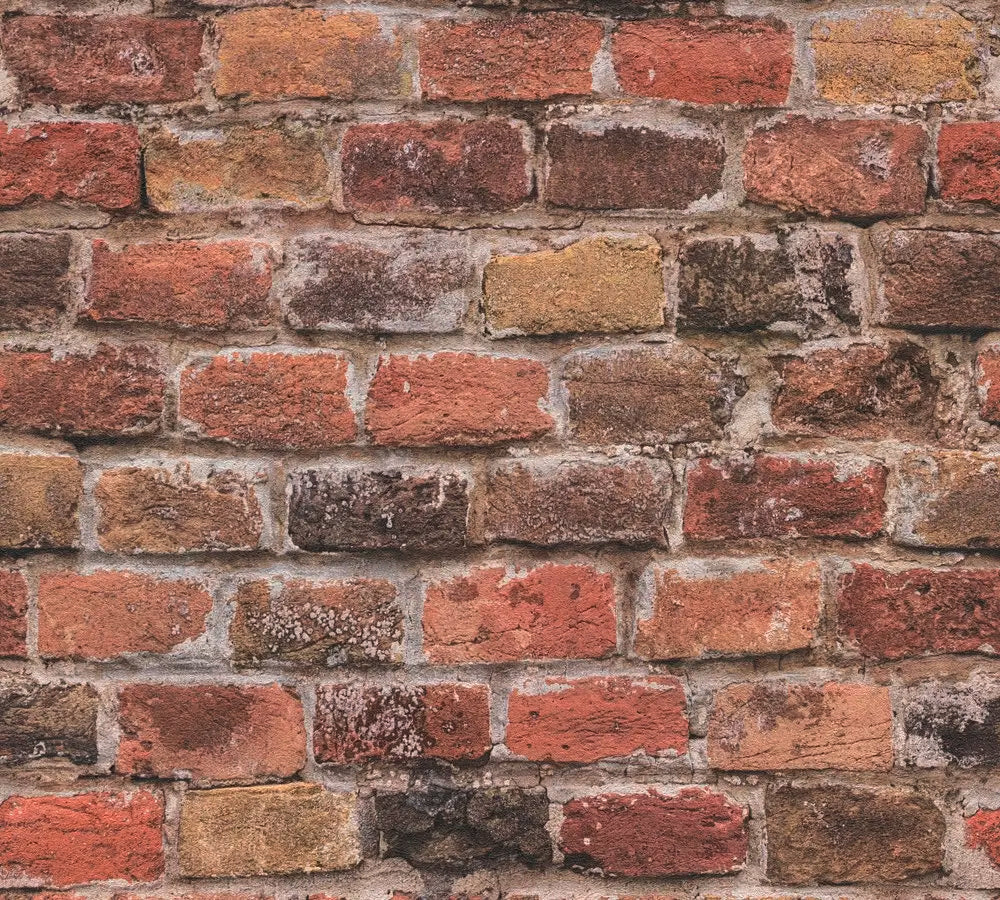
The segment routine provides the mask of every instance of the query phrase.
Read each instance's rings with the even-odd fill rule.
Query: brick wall
[[[1,0],[0,40],[0,892],[11,900],[189,898],[535,898],[985,900],[1000,888],[1000,64],[1000,10],[994,0],[875,6],[865,0],[690,3],[406,0],[276,7],[246,0]]]

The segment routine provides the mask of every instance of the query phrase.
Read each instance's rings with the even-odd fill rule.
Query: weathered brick
[[[793,36],[787,25],[776,20],[730,17],[652,19],[621,23],[612,38],[612,57],[619,84],[627,94],[701,104],[727,104],[779,106],[786,102],[792,73]]]
[[[431,662],[442,664],[569,658],[598,658],[611,654],[616,647],[615,594],[611,577],[584,565],[549,565],[518,575],[509,576],[503,567],[483,568],[471,571],[468,575],[432,583],[427,586],[423,613],[424,651]]]
[[[380,759],[400,760],[422,758],[433,758],[457,762],[482,760],[491,750],[489,688],[485,685],[453,684],[444,683],[413,687],[354,683],[320,686],[317,690],[314,729],[314,751],[317,762],[347,765]]]
[[[665,301],[660,248],[651,238],[643,236],[620,238],[597,236],[578,241],[563,249],[540,251],[522,255],[494,256],[485,269],[484,299],[487,327],[494,334],[500,336],[521,333],[542,335],[566,332],[615,332],[659,329],[663,326]]]
[[[885,508],[886,469],[880,464],[861,461],[843,461],[760,455],[752,458],[702,459],[690,465],[687,478],[687,494],[683,526],[685,535],[696,540],[817,537],[854,539],[874,537],[882,531]]]
[[[576,440],[588,444],[617,444],[650,445],[719,439],[731,417],[735,402],[746,390],[745,380],[736,375],[733,361],[725,357],[720,361],[694,347],[673,343],[648,347],[590,351],[571,356],[563,371],[563,383],[568,395],[570,422]]]
[[[422,95],[426,98],[462,101],[511,100],[544,100],[566,95],[587,95],[592,89],[591,68],[604,36],[601,21],[571,13],[554,12],[534,15],[518,15],[501,19],[482,19],[470,21],[432,20],[422,25],[418,38]]]
[[[359,579],[344,581],[313,582],[300,579],[247,582],[238,588],[235,598],[236,608],[230,631],[235,663],[240,666],[256,665],[265,660],[275,659],[313,665],[365,664],[400,662],[403,631],[402,613],[393,584],[385,580]]]
[[[619,209],[642,208],[686,209],[692,204],[712,197],[721,190],[726,149],[717,133],[661,130],[640,126],[555,122],[547,128],[545,145],[548,159],[545,196],[547,202],[556,206],[580,209]]]
[[[486,538],[490,541],[507,541],[539,545],[619,543],[629,545],[667,545],[666,529],[671,491],[670,469],[659,463],[639,460],[615,463],[587,461],[554,461],[540,459],[521,462],[502,462],[490,467],[487,477]]]
[[[188,791],[181,806],[179,852],[181,874],[186,877],[232,877],[338,871],[352,868],[361,860],[355,795],[329,792],[319,784],[292,783],[280,785]]]
[[[920,213],[924,210],[927,179],[921,163],[927,144],[927,135],[920,125],[881,120],[816,120],[797,115],[750,134],[744,153],[745,187],[749,201],[797,212],[811,212],[822,216],[862,219]]]
[[[909,789],[867,789],[838,785],[811,787],[783,786],[767,791],[766,810],[768,837],[767,873],[771,881],[788,885],[815,882],[830,884],[894,882],[939,871],[942,863],[945,824],[943,815],[929,798]]]
[[[322,449],[353,441],[357,431],[354,412],[346,395],[349,362],[343,354],[322,352],[294,353],[234,351],[214,357],[206,363],[189,366],[181,372],[179,414],[199,436],[225,441],[238,445],[266,449]]]
[[[0,657],[26,657],[28,595],[27,584],[23,575],[18,571],[0,569]]]
[[[203,585],[193,580],[165,579],[138,573],[99,571],[92,574],[65,572],[41,575],[38,588],[38,650],[44,658],[109,659],[132,653],[167,653],[202,635],[213,600]]]
[[[477,862],[500,863],[508,861],[538,865],[551,860],[551,845],[546,826],[550,809],[543,789],[488,788],[475,791],[457,790],[434,786],[404,793],[378,793],[375,798],[375,817],[386,856],[401,857],[416,866],[438,869],[463,869]]]
[[[461,474],[442,471],[423,472],[399,469],[375,470],[348,469],[339,471],[304,470],[290,476],[289,537],[299,549],[315,551],[391,549],[415,551],[456,550],[466,546],[469,509],[469,487],[467,479]]]
[[[979,377],[978,382],[980,401],[980,414],[983,419],[993,423],[1000,423],[1000,350],[991,349],[979,354],[977,358],[977,364]]]
[[[98,697],[96,691],[87,684],[41,683],[24,678],[13,677],[0,680],[0,765],[15,765],[38,759],[64,758],[76,763],[94,763],[97,759],[97,731]]]
[[[6,66],[17,76],[22,92],[29,101],[51,104],[164,103],[185,100],[195,96],[197,72],[201,69],[202,26],[194,19],[149,18],[134,16],[26,16],[7,19],[2,30]]]
[[[324,155],[322,129],[298,122],[279,125],[237,125],[215,131],[186,133],[161,128],[148,132],[143,141],[146,191],[150,205],[160,212],[192,212],[252,206],[313,208],[325,206],[330,201],[328,164]]]
[[[799,357],[780,357],[774,361],[782,381],[772,404],[772,419],[779,428],[788,433],[812,435],[835,435],[842,438],[911,440],[917,442],[934,438],[939,381],[932,368],[929,354],[924,348],[912,343],[894,343],[889,345],[856,345],[843,349],[821,349]]]
[[[647,570],[640,601],[635,643],[636,654],[645,659],[668,659],[707,656],[735,656],[783,653],[809,647],[816,635],[820,613],[820,575],[817,563],[775,559],[744,563],[712,560],[678,568],[654,566]]]
[[[1000,526],[995,513],[1000,500],[1000,457],[984,454],[945,451],[933,454],[909,454],[901,463],[898,484],[899,499],[906,513],[897,519],[893,535],[895,542],[910,546],[950,548],[1000,548]]]
[[[899,716],[905,736],[900,762],[904,766],[924,768],[955,766],[962,768],[1000,766],[1000,750],[995,737],[1000,721],[1000,684],[987,677],[975,677],[968,683],[952,683],[927,681],[901,691]]]
[[[528,199],[532,186],[524,134],[515,123],[492,118],[473,121],[446,119],[431,123],[416,122],[368,123],[351,126],[344,137],[341,154],[344,201],[353,210],[383,213],[414,211],[497,211],[519,207]]]
[[[1000,653],[1000,572],[994,569],[967,569],[939,570],[916,568],[893,572],[862,563],[855,563],[852,570],[839,577],[837,601],[839,633],[842,639],[868,657],[894,659],[931,653]]]
[[[694,238],[685,241],[680,249],[678,288],[679,294],[678,325],[680,329],[744,331],[774,327],[802,326],[812,329],[859,322],[862,300],[855,274],[856,252],[854,244],[840,234],[795,227],[764,235]]]
[[[6,877],[24,885],[62,887],[103,881],[152,882],[164,873],[164,861],[162,841],[163,802],[151,792],[138,791],[133,793],[94,792],[63,796],[12,796],[0,803],[0,867]]]
[[[546,365],[535,360],[486,356],[469,353],[440,352],[432,355],[410,356],[394,354],[381,359],[370,386],[367,399],[366,428],[374,443],[392,446],[479,446],[541,437],[553,428],[553,419],[544,409],[548,399],[549,375]]]
[[[892,230],[876,241],[881,300],[876,307],[876,322],[884,325],[930,331],[939,330],[973,331],[995,329],[1000,319],[997,312],[1000,294],[1000,236],[976,233],[914,230]]]
[[[260,504],[251,479],[233,470],[214,469],[203,475],[193,472],[189,463],[171,469],[165,466],[129,467],[106,470],[100,476],[94,493],[99,506],[98,539],[103,550],[131,553],[177,553],[216,550],[256,549],[262,542],[263,522]]]
[[[605,758],[624,757],[639,753],[651,756],[684,754],[687,750],[688,734],[684,688],[679,679],[669,676],[654,676],[644,679],[620,677],[579,679],[548,678],[540,690],[516,689],[511,692],[508,703],[508,723],[505,742],[510,751],[529,760],[565,763],[591,763]]]
[[[219,41],[218,67],[214,75],[215,90],[220,96],[272,101],[293,98],[352,100],[395,97],[405,93],[409,79],[401,70],[402,49],[395,32],[386,37],[380,18],[369,13],[333,13],[323,10],[268,7],[239,11],[216,19],[216,29]]]
[[[855,18],[827,18],[813,24],[810,37],[818,93],[824,99],[843,104],[906,104],[966,100],[977,97],[978,67],[976,34],[970,22],[942,6],[933,6],[915,13],[904,9],[873,10]]]
[[[122,210],[138,206],[140,199],[139,170],[139,142],[136,129],[130,125],[95,122],[53,122],[18,126],[0,123],[0,207],[15,207],[29,201],[65,201],[89,204],[108,210]]]
[[[78,352],[0,351],[0,427],[11,430],[80,437],[94,437],[149,434],[160,430],[163,409],[165,381],[155,354],[147,347],[135,345],[120,347],[103,344],[89,351]]]
[[[302,705],[298,697],[278,684],[255,686],[138,684],[126,686],[119,692],[119,725],[121,734],[115,768],[120,773],[131,776],[165,778],[186,778],[200,784],[216,782],[248,782],[293,776],[306,764],[306,741]]]
[[[55,549],[76,547],[79,540],[78,509],[82,493],[82,467],[72,457],[34,455],[0,454],[0,508],[6,511],[0,519],[0,547],[7,549]]]
[[[893,763],[892,712],[888,688],[831,682],[821,685],[790,682],[764,682],[734,685],[716,692],[708,728],[708,756],[711,767],[726,770],[803,770],[818,769],[886,771]]]
[[[87,291],[87,304],[81,315],[96,322],[138,322],[178,328],[221,329],[244,329],[268,324],[273,320],[267,300],[271,284],[271,261],[265,245],[236,241],[202,243],[190,241],[135,244],[113,251],[104,240],[93,243],[92,269]]]
[[[938,185],[940,197],[945,200],[960,202],[981,202],[1000,206],[1000,176],[997,171],[1000,160],[1000,122],[961,122],[942,124],[938,138]]]
[[[53,327],[69,306],[71,299],[71,286],[69,276],[71,240],[67,234],[50,235],[5,235],[0,238],[0,328],[45,330]]]
[[[564,805],[559,844],[567,866],[587,870],[599,870],[603,875],[637,877],[669,877],[731,873],[741,868],[747,855],[748,841],[744,822],[746,811],[723,794],[704,788],[685,788],[669,796],[651,788],[644,794],[605,794],[572,800]]]
[[[292,241],[286,248],[284,295],[288,320],[294,328],[337,331],[389,333],[448,332],[458,329],[471,302],[474,277],[472,251],[465,241],[436,234],[432,238],[416,235],[370,241],[342,236],[307,236]]]

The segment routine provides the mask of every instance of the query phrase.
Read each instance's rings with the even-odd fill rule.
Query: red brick
[[[921,165],[928,139],[921,125],[875,120],[814,120],[797,116],[751,134],[744,153],[745,185],[748,201],[797,212],[811,212],[823,216],[861,219],[920,213],[925,208],[926,176]]]
[[[511,100],[543,100],[565,95],[586,95],[592,90],[591,68],[603,38],[603,27],[601,21],[574,14],[557,12],[464,22],[452,20],[427,22],[421,28],[418,41],[422,92],[425,98],[461,101]]]
[[[514,208],[527,201],[532,187],[523,133],[517,126],[501,119],[466,121],[447,119],[433,123],[409,122],[355,125],[347,130],[342,147],[343,189],[345,202],[350,209],[375,212],[484,210],[495,211]]]
[[[18,572],[0,570],[0,657],[26,657],[27,615],[28,604],[27,585],[23,576]]]
[[[915,568],[893,573],[864,563],[856,563],[851,571],[841,576],[838,583],[838,626],[841,637],[869,657],[894,659],[931,653],[966,653],[973,652],[1000,653],[1000,572],[995,569],[969,569],[939,570]]]
[[[255,687],[220,685],[139,685],[124,686],[119,695],[119,723],[121,734],[115,771],[130,776],[165,778],[187,778],[197,783],[242,782],[291,777],[306,764],[306,739],[302,705],[297,696],[278,684]]]
[[[84,793],[67,796],[13,796],[0,803],[0,866],[5,878],[27,885],[61,887],[103,881],[152,882],[164,873],[164,860],[162,843],[163,807],[161,800],[150,792],[141,791],[130,794],[105,792]]]
[[[548,161],[545,200],[556,206],[580,209],[615,209],[648,208],[684,209],[697,201],[714,196],[721,189],[726,150],[719,135],[707,130],[701,134],[618,124],[589,125],[585,122],[555,122],[547,128],[545,143]]]
[[[981,202],[1000,206],[1000,122],[968,122],[942,125],[938,139],[938,184],[940,197],[945,200],[963,202]]]
[[[432,355],[412,356],[393,355],[382,358],[369,390],[366,423],[368,432],[375,444],[411,446],[474,446],[537,438],[551,430],[554,420],[541,407],[547,401],[549,377],[546,365],[533,360],[495,357],[464,353],[441,352]]]
[[[640,609],[636,635],[636,654],[645,659],[690,658],[711,655],[735,656],[783,653],[809,647],[816,634],[820,613],[820,572],[816,563],[776,559],[756,562],[696,561],[694,567],[664,568],[654,566],[648,569]]]
[[[505,743],[512,753],[530,760],[564,763],[590,763],[606,758],[625,757],[639,752],[650,756],[683,754],[687,751],[688,735],[684,688],[678,678],[665,676],[640,679],[623,677],[571,679],[549,677],[541,690],[514,689],[508,701],[508,722]]]
[[[2,27],[6,66],[16,75],[27,100],[49,104],[164,103],[189,99],[196,94],[196,75],[201,68],[202,26],[194,19],[147,18],[132,16],[101,17],[79,16],[26,16],[9,19]]]
[[[979,376],[980,414],[983,419],[993,423],[1000,423],[1000,350],[993,349],[980,353],[977,359]]]
[[[252,477],[233,471],[212,469],[203,475],[192,472],[189,463],[172,468],[161,466],[117,468],[102,472],[94,492],[99,507],[98,540],[104,551],[134,553],[176,553],[218,550],[251,550],[260,547],[263,535],[263,515]]]
[[[785,23],[753,18],[669,18],[627,22],[619,25],[612,39],[612,56],[619,83],[627,94],[702,104],[781,105],[786,101],[792,73],[793,35]]]
[[[139,171],[139,141],[135,126],[90,122],[59,122],[15,126],[0,122],[0,207],[14,207],[29,201],[77,201],[110,210],[121,210],[138,206],[140,198]]]
[[[289,353],[235,351],[215,357],[207,364],[190,366],[181,373],[179,414],[192,424],[199,435],[244,446],[268,449],[321,449],[352,441],[356,434],[355,416],[346,395],[349,365],[345,356],[334,353]]]
[[[235,241],[204,243],[187,241],[131,245],[114,251],[103,241],[94,241],[92,270],[87,292],[87,305],[81,315],[98,322],[139,322],[177,328],[240,329],[269,324],[272,319],[268,303],[272,268],[266,245]]]
[[[703,540],[803,537],[819,537],[853,539],[874,537],[882,530],[885,507],[886,468],[876,463],[768,456],[760,456],[750,459],[719,460],[703,459],[693,464],[688,473],[688,486],[683,529],[688,538]]]
[[[440,664],[570,658],[599,658],[611,654],[616,648],[615,594],[611,577],[583,565],[545,565],[521,575],[509,576],[503,567],[475,569],[467,575],[427,585],[423,617],[424,651],[431,662]]]
[[[12,430],[87,437],[148,434],[160,430],[165,382],[156,358],[148,348],[139,346],[119,347],[102,345],[90,352],[66,353],[0,351],[0,427]]]
[[[401,45],[395,33],[389,38],[383,34],[384,23],[373,14],[356,12],[338,14],[321,10],[272,7],[235,12],[216,19],[219,62],[214,78],[216,92],[222,97],[239,97],[254,100],[279,100],[298,97],[320,99],[352,100],[400,96],[406,82],[401,71]]]
[[[351,765],[372,760],[430,758],[454,761],[473,761],[483,759],[491,750],[489,688],[485,685],[453,684],[435,684],[414,687],[355,684],[338,684],[318,687],[314,728],[314,751],[317,762]]]
[[[964,820],[965,830],[965,845],[971,849],[983,850],[994,866],[1000,867],[1000,810],[986,809],[980,809]]]
[[[88,575],[65,572],[40,576],[38,592],[39,652],[45,658],[110,659],[130,653],[167,653],[202,635],[212,606],[212,597],[197,581],[166,579],[130,572],[99,571]]]
[[[654,790],[632,795],[610,794],[574,799],[564,805],[559,845],[568,866],[588,870],[598,868],[603,874],[635,877],[668,877],[731,873],[741,868],[746,858],[748,843],[744,822],[746,811],[720,793],[705,788],[686,788],[674,795],[666,795]]]
[[[708,725],[708,756],[711,767],[723,770],[812,770],[887,771],[893,764],[892,713],[888,688],[861,684],[826,683],[821,685],[773,682],[732,685],[716,693]]]

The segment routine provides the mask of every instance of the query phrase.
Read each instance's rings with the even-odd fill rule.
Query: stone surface
[[[521,333],[542,335],[566,332],[614,332],[655,329],[663,326],[664,291],[661,268],[661,249],[648,237],[611,238],[601,236],[583,239],[560,250],[545,250],[517,256],[494,256],[486,268],[484,282],[484,303],[488,330],[498,336]]]

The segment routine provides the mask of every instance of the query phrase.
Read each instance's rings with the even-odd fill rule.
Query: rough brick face
[[[486,685],[438,684],[415,687],[390,686],[382,687],[360,684],[322,685],[317,691],[314,730],[314,752],[318,762],[347,765],[368,760],[432,758],[456,762],[481,760],[491,749],[489,689]]]
[[[181,374],[179,413],[199,436],[251,447],[269,449],[320,449],[351,442],[356,434],[355,415],[345,394],[349,364],[343,355],[332,353],[236,353],[215,357],[205,364],[189,366]]]
[[[548,679],[541,691],[516,690],[511,693],[508,704],[508,725],[505,742],[511,752],[530,760],[583,763],[640,753],[648,755],[682,754],[687,750],[688,732],[683,685],[674,677],[655,677],[645,680],[614,677],[570,680]]]
[[[0,454],[0,507],[6,511],[0,522],[0,547],[7,549],[51,549],[76,547],[79,541],[79,525],[78,510],[82,492],[82,469],[74,458],[62,456]]]
[[[130,685],[119,694],[119,725],[121,733],[115,770],[125,774],[158,778],[187,777],[197,783],[251,781],[290,777],[304,766],[306,741],[301,700],[277,684],[259,687],[214,686],[208,685],[181,686],[155,685]]]
[[[140,199],[139,168],[139,141],[134,127],[110,123],[74,122],[58,122],[20,126],[0,124],[0,207],[14,207],[29,201],[78,202],[109,210],[122,210],[137,206]]]
[[[789,28],[781,22],[747,18],[724,17],[684,19],[667,18],[623,23],[616,29],[612,42],[612,55],[619,84],[627,94],[700,104],[727,104],[781,106],[787,97],[792,71],[792,35]]]
[[[669,877],[729,873],[741,868],[746,856],[748,843],[744,822],[745,811],[722,794],[707,789],[686,788],[673,795],[664,795],[655,790],[633,795],[609,794],[573,800],[564,805],[559,844],[567,866],[601,870],[602,874],[636,877]]]
[[[523,659],[599,658],[610,654],[616,646],[614,587],[609,576],[586,566],[546,565],[524,574],[509,576],[503,568],[484,568],[454,579],[433,582],[427,586],[423,620],[425,653],[433,663],[502,662]]]
[[[164,380],[157,360],[148,348],[140,346],[121,348],[103,345],[89,352],[58,356],[43,352],[0,352],[0,427],[12,430],[84,437],[144,434],[158,431],[163,410]]]
[[[196,75],[201,68],[202,27],[196,20],[134,17],[28,16],[9,19],[2,29],[6,66],[18,77],[22,91],[29,100],[51,104],[79,104],[95,106],[107,103],[166,103],[189,99],[196,94]]]
[[[226,97],[243,97],[256,101],[302,98],[349,100],[397,96],[404,90],[404,77],[400,69],[401,48],[397,37],[385,38],[379,18],[367,13],[332,14],[319,10],[274,7],[239,11],[222,17],[216,23],[219,42],[219,66],[213,77],[217,94]]]
[[[38,588],[38,648],[43,657],[103,660],[134,653],[167,653],[202,634],[212,605],[211,596],[203,586],[192,580],[162,579],[137,573],[105,571],[88,574],[65,572],[42,576]]]
[[[509,100],[542,100],[564,95],[583,95],[591,92],[591,69],[603,36],[603,28],[599,20],[572,14],[551,13],[539,15],[526,15],[503,20],[470,21],[432,21],[423,25],[419,37],[422,94],[425,98],[461,101]]]
[[[972,682],[959,684],[929,680],[901,692],[899,716],[905,737],[901,755],[903,765],[918,768],[956,766],[963,769],[984,766],[994,767],[1000,764],[1000,751],[993,736],[1000,717],[1000,692],[995,682],[976,677]]]
[[[797,769],[888,770],[892,764],[892,714],[888,689],[857,684],[810,684],[765,683],[735,685],[717,693],[709,721],[708,752],[711,765],[724,770],[784,770]]]
[[[829,537],[849,539],[874,537],[882,530],[887,469],[880,465],[859,460],[834,462],[773,456],[759,456],[746,460],[737,458],[727,461],[702,460],[692,465],[688,472],[687,497],[684,514],[684,532],[689,538],[700,540],[807,537]]]
[[[938,139],[938,178],[940,197],[945,200],[960,202],[980,202],[1000,206],[1000,178],[997,174],[997,162],[1000,157],[1000,123],[990,122],[968,122],[943,124]]]
[[[440,353],[433,356],[390,356],[382,359],[368,392],[366,426],[374,443],[391,446],[474,446],[533,439],[547,433],[553,425],[551,416],[542,409],[547,400],[549,375],[545,365],[535,360],[481,356],[472,354]]]
[[[16,678],[0,681],[0,762],[8,766],[45,758],[64,758],[74,763],[94,763],[97,759],[97,731],[98,699],[96,691],[87,684],[42,684],[25,679]]]
[[[135,244],[115,251],[102,241],[94,242],[92,266],[84,315],[93,321],[114,323],[137,322],[168,327],[210,329],[242,329],[266,324],[272,319],[268,307],[268,294],[271,284],[271,265],[265,245],[234,241],[210,243],[186,242]]]
[[[0,328],[20,328],[39,331],[54,326],[69,304],[71,297],[69,274],[71,242],[68,235],[3,236],[0,240]]]
[[[0,657],[24,657],[26,652],[28,593],[24,576],[16,571],[0,571]]]
[[[755,132],[749,137],[744,154],[745,186],[748,200],[786,210],[814,213],[822,216],[860,219],[920,213],[925,206],[926,180],[921,163],[928,139],[921,126],[871,120],[816,120],[798,116]]]
[[[657,130],[641,126],[556,123],[549,128],[544,142],[549,163],[544,197],[553,206],[579,209],[621,209],[644,208],[686,209],[695,202],[712,197],[721,189],[725,152],[721,139],[710,132],[701,136]]]
[[[1000,354],[995,350],[991,350],[980,354],[977,359],[979,372],[980,412],[982,418],[993,423],[1000,422]]]
[[[341,151],[344,198],[348,208],[376,213],[415,211],[495,211],[515,208],[527,200],[531,187],[523,132],[515,124],[495,118],[467,122],[450,119],[431,124],[412,122],[355,125],[346,133]]]
[[[102,881],[151,882],[160,877],[165,869],[162,840],[163,806],[161,800],[150,792],[138,791],[134,793],[93,792],[64,796],[12,796],[0,803],[0,869],[21,883],[38,886],[64,887]]]

